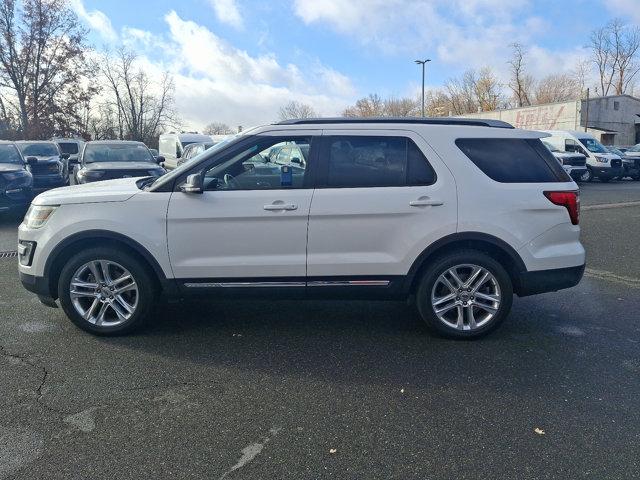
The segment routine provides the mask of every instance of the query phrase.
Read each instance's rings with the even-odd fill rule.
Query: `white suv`
[[[582,279],[586,254],[579,240],[579,189],[540,140],[546,134],[514,129],[505,122],[461,119],[338,119],[293,120],[257,128],[211,149],[163,177],[113,180],[52,190],[37,196],[19,229],[19,267],[22,284],[52,307],[59,303],[75,325],[96,334],[120,334],[140,325],[161,298],[198,294],[212,298],[258,294],[328,298],[413,299],[424,321],[435,333],[465,339],[484,335],[502,323],[511,308],[513,292],[521,296],[573,287]],[[294,147],[305,156],[298,165],[272,163],[269,152],[284,146]]]

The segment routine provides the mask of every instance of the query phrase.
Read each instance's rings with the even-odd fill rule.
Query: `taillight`
[[[580,200],[578,191],[545,191],[544,194],[554,205],[563,206],[567,209],[572,225],[579,225]]]

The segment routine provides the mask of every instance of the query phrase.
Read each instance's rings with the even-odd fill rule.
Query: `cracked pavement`
[[[576,289],[515,300],[512,315],[498,332],[477,342],[454,342],[429,336],[408,305],[391,302],[224,301],[171,304],[158,309],[150,326],[139,334],[120,338],[95,338],[78,330],[58,311],[43,306],[17,283],[16,259],[0,259],[0,479],[122,479],[135,478],[288,479],[591,478],[640,478],[640,315],[640,257],[637,252],[640,235],[640,206],[583,212],[583,237],[592,271]],[[583,205],[640,199],[640,182],[583,186]],[[9,243],[16,221],[0,218],[0,242]]]

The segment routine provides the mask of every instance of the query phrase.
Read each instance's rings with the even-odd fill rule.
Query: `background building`
[[[588,126],[587,131],[593,135],[605,145],[634,145],[640,142],[640,99],[627,95],[618,95],[592,98],[588,101],[582,100],[554,103],[517,108],[461,115],[465,117],[503,120],[519,128],[538,130],[584,130],[588,118]]]

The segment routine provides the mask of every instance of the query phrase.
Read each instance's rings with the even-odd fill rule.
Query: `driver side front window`
[[[304,189],[304,182],[308,161],[305,157],[301,164],[281,163],[277,161],[282,151],[300,150],[302,152],[309,152],[311,137],[292,137],[286,138],[265,136],[252,145],[221,164],[212,167],[205,172],[204,181],[205,191],[231,190]]]

